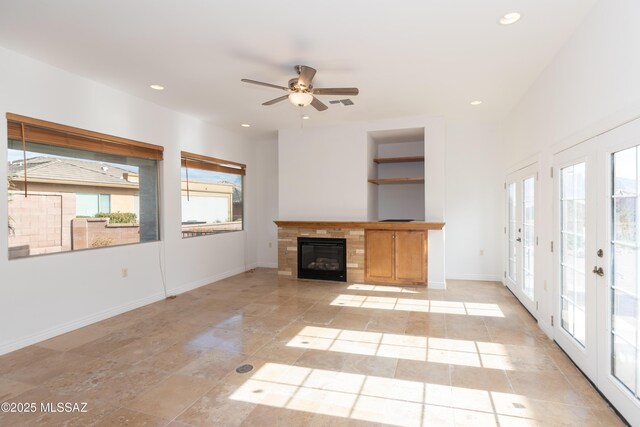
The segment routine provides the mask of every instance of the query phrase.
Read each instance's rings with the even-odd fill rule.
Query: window
[[[586,340],[586,279],[585,275],[586,243],[586,233],[585,229],[586,213],[586,195],[585,191],[586,179],[586,163],[580,163],[561,169],[561,183],[561,269],[560,273],[561,287],[561,326],[584,347]]]
[[[509,184],[508,189],[508,210],[509,238],[508,257],[509,255],[508,274],[510,279],[515,282],[516,280],[516,252],[517,248],[516,237],[516,183],[514,182]]]
[[[527,297],[532,300],[534,299],[534,262],[535,240],[535,177],[529,177],[522,181],[523,194],[522,201],[522,226],[523,230],[522,245],[523,250],[522,257],[522,290]]]
[[[110,213],[111,211],[110,206],[111,194],[76,193],[76,217],[93,217],[99,213]]]
[[[183,237],[191,237],[233,231],[243,230],[243,178],[247,169],[244,164],[208,157],[186,152],[181,152],[182,233]]]
[[[11,114],[7,114],[8,124],[8,167],[9,259],[45,254],[158,240],[158,161],[162,160],[162,147],[147,144]]]

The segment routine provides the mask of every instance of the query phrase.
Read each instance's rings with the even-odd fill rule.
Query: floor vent
[[[253,370],[253,366],[249,364],[246,364],[239,366],[236,370],[237,373],[247,373]]]

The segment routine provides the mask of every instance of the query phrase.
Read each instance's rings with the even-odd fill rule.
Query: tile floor
[[[88,413],[0,413],[0,425],[39,425],[252,426],[470,425],[474,426],[547,425],[611,426],[624,424],[553,342],[546,338],[529,315],[500,283],[449,281],[449,290],[302,281],[279,278],[274,270],[258,269],[179,295],[176,299],[159,302],[0,357],[0,402],[87,402]],[[244,374],[235,373],[236,366],[252,363],[254,370]]]

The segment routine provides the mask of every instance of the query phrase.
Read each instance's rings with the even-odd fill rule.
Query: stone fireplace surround
[[[329,227],[323,228],[306,226],[298,227],[288,226],[286,227],[278,226],[278,275],[285,277],[297,278],[297,269],[298,251],[297,237],[325,238],[341,238],[346,239],[346,252],[347,282],[360,282],[364,281],[364,275],[365,251],[364,247],[365,241],[364,230],[362,227],[356,228],[337,228]]]

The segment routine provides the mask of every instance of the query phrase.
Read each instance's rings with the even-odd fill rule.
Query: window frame
[[[161,162],[163,158],[164,147],[156,145],[47,121],[11,113],[6,113],[7,127],[7,142],[13,142],[7,145],[7,150],[12,149],[11,145],[22,142],[22,150],[27,154],[27,144],[35,144],[39,146],[47,146],[75,152],[82,152],[124,158],[135,158],[154,161],[155,177],[155,239],[151,239],[103,246],[74,248],[72,244],[69,248],[54,252],[47,252],[11,257],[11,251],[6,252],[9,261],[26,259],[48,255],[67,254],[89,250],[158,242],[162,240],[162,228],[160,211],[161,201]],[[25,164],[25,173],[22,182],[24,186],[24,194],[28,196],[28,186],[29,180]],[[98,203],[100,206],[100,197],[104,194],[97,193]],[[10,201],[10,193],[8,193],[7,202],[7,208]],[[109,194],[109,206],[111,209],[111,198]],[[76,158],[72,154],[64,157]],[[83,160],[87,160],[80,155],[77,158]],[[142,227],[138,218],[138,227]],[[9,231],[7,239],[12,235]],[[46,150],[41,152],[46,155]]]
[[[246,164],[203,155],[185,151],[181,151],[180,181],[181,211],[181,229],[182,239],[187,239],[197,237],[213,236],[219,234],[224,234],[245,231],[245,186]],[[185,236],[182,228],[183,224],[182,193],[182,170],[184,167],[188,171],[190,169],[196,169],[205,171],[239,175],[240,179],[242,207],[241,220],[241,228],[238,230],[221,230],[204,234],[196,234],[189,236]],[[189,191],[188,186],[189,180],[187,171],[187,195]],[[233,192],[231,198],[231,206],[233,206]],[[233,215],[231,219],[233,222]]]

